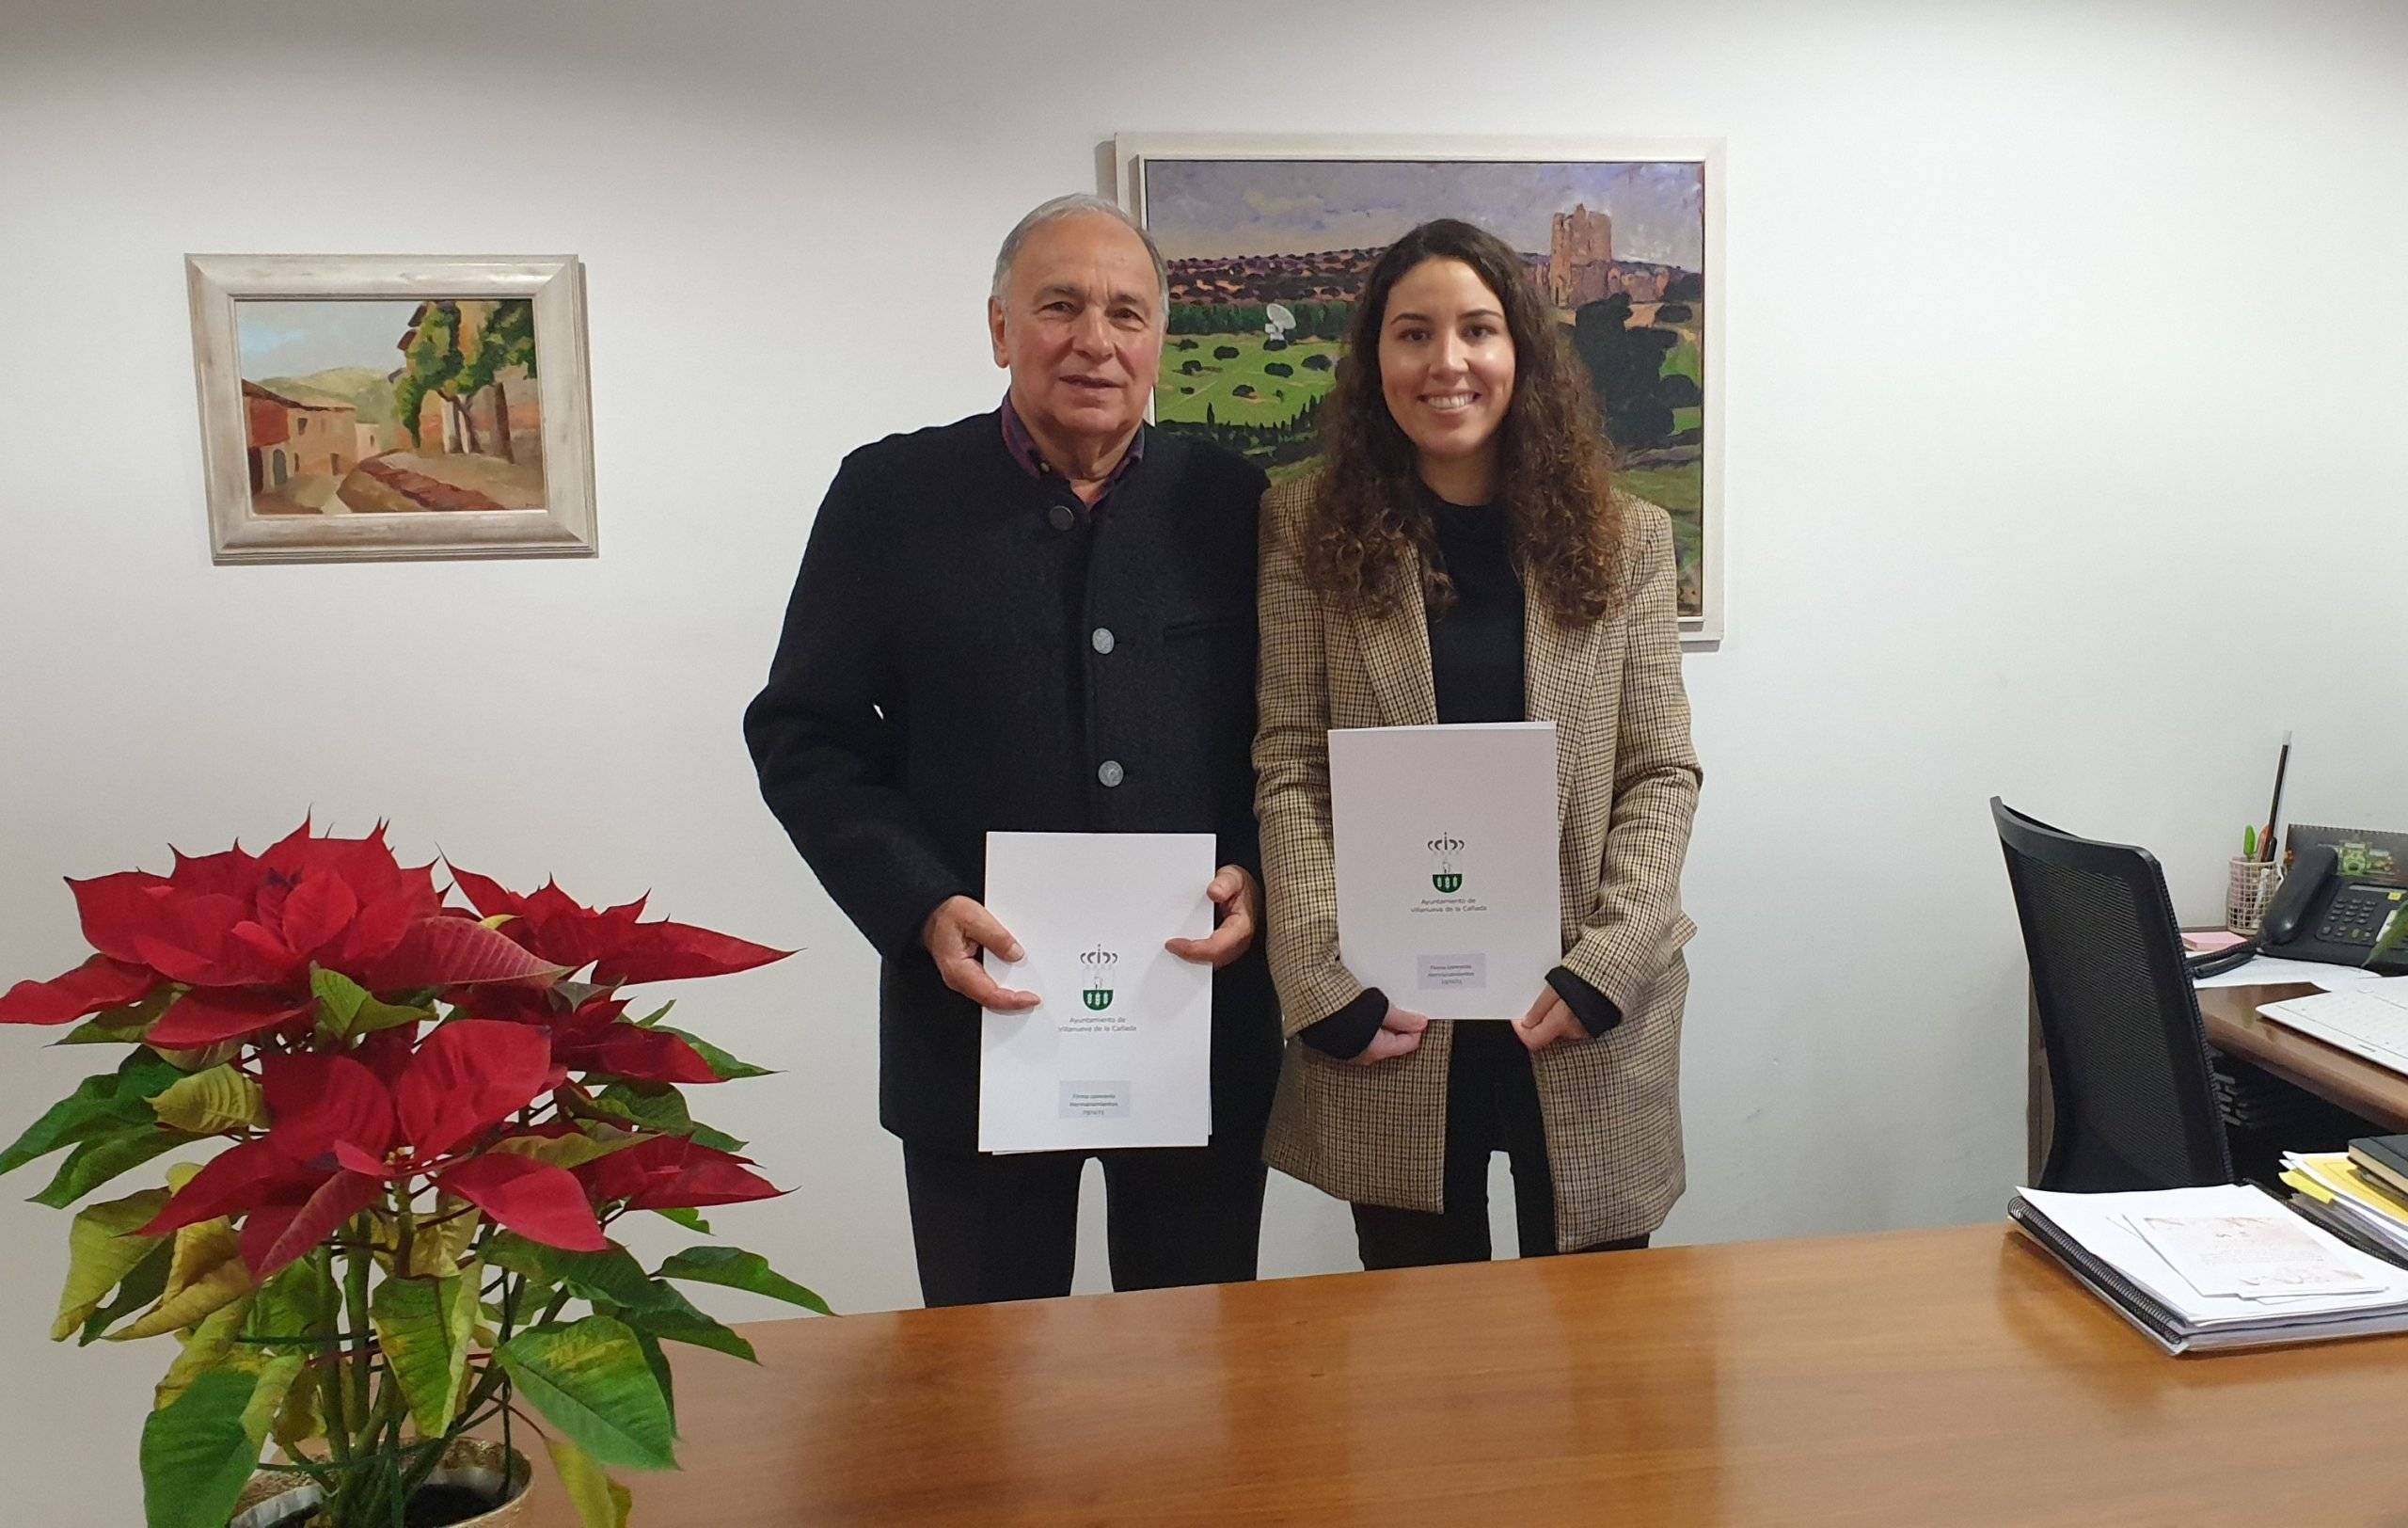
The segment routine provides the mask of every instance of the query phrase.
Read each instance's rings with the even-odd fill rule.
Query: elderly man
[[[1256,522],[1263,475],[1230,454],[1144,425],[1164,340],[1167,274],[1153,242],[1114,204],[1084,195],[1045,202],[1003,242],[987,312],[995,360],[1011,377],[1000,409],[862,448],[843,462],[814,523],[768,681],[744,719],[764,797],[824,886],[880,954],[880,1122],[901,1140],[922,1294],[929,1306],[1068,1294],[1072,1275],[1079,1179],[1088,1154],[1104,1164],[1112,1280],[1119,1290],[1253,1278],[1264,1177],[1259,1154],[1281,1048],[1270,984],[1254,939],[1261,907],[1249,750],[1254,723]],[[1216,931],[1173,950],[1213,966],[1212,1136],[1209,1148],[991,1155],[975,1151],[981,1009],[1020,1011],[1036,1000],[987,978],[982,951],[1018,958],[1016,942],[980,902],[988,831],[1214,832],[1223,867],[1211,884]]]

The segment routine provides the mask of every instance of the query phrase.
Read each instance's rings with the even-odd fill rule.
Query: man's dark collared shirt
[[[1036,440],[1018,413],[1007,390],[1000,408],[1002,434],[1014,461],[1031,477],[1040,480],[1062,475],[1044,458]],[[1111,491],[1143,457],[1148,432],[1142,422],[1117,464],[1106,479],[1091,509],[1100,507]]]

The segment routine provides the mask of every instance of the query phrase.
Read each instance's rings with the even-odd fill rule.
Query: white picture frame
[[[1129,134],[1112,140],[1113,197],[1152,232],[1171,234],[1168,218],[1150,215],[1148,195],[1149,173],[1156,167],[1193,162],[1450,165],[1694,166],[1702,184],[1698,209],[1702,298],[1693,305],[1698,333],[1687,344],[1699,362],[1694,504],[1669,504],[1678,532],[1686,516],[1694,527],[1694,594],[1687,596],[1679,626],[1685,647],[1718,647],[1727,632],[1728,526],[1723,482],[1725,288],[1723,247],[1724,141],[1719,138],[1178,135]],[[1388,209],[1409,225],[1431,216],[1465,215],[1472,210],[1449,205],[1444,182],[1433,181],[1430,201]],[[1180,255],[1168,248],[1176,282]],[[1378,219],[1365,216],[1363,226],[1377,227]],[[1165,376],[1174,362],[1166,350]]]
[[[185,256],[212,558],[218,564],[508,557],[587,557],[597,553],[583,269],[577,257],[193,254]],[[460,314],[499,315],[521,299],[529,308],[512,315],[523,339],[515,404],[499,382],[463,400],[419,395],[426,422],[456,414],[462,441],[430,448],[438,456],[492,470],[483,485],[449,485],[440,472],[404,472],[396,452],[376,448],[378,426],[343,417],[341,398],[316,393],[281,394],[246,378],[243,320],[276,311],[245,304],[306,304],[280,311],[326,314],[326,303],[372,303],[389,330],[392,313],[414,315],[401,340],[420,334],[417,319],[432,312],[456,340],[469,326]],[[324,438],[350,424],[351,446],[316,458],[311,492],[323,501],[314,510],[279,492],[302,480],[287,477],[282,451],[261,449],[260,437],[292,427],[307,432],[314,418]],[[379,481],[353,475],[388,456]],[[365,376],[378,369],[371,356],[346,371]],[[409,424],[388,419],[387,438],[420,423],[415,412]],[[483,400],[486,439],[478,439],[476,407]],[[402,361],[393,377],[407,374],[409,350],[396,340]],[[347,496],[374,496],[370,511],[355,508]],[[478,452],[499,435],[500,456]],[[538,427],[511,424],[540,412]]]

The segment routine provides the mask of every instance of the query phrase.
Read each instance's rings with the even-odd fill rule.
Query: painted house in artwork
[[[430,390],[419,400],[416,451],[421,454],[472,454],[539,469],[542,463],[542,420],[538,384],[526,367],[513,364],[495,368],[491,382],[461,399]],[[473,355],[502,302],[497,300],[457,299],[420,304],[395,346],[405,356],[420,343],[432,321],[451,326],[451,342],[464,355]],[[389,374],[398,384],[407,368],[406,362]]]
[[[246,420],[249,484],[253,493],[277,490],[297,476],[319,475],[339,479],[360,460],[360,432],[355,406],[296,399],[245,380],[242,385]]]

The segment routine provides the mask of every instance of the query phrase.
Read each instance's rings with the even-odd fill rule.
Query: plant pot
[[[301,1472],[267,1465],[256,1472],[239,1498],[227,1528],[274,1528],[319,1503],[324,1492]],[[504,1449],[498,1440],[464,1437],[452,1442],[441,1463],[429,1476],[426,1485],[462,1487],[490,1499],[502,1495]],[[459,1521],[455,1528],[522,1528],[532,1520],[528,1489],[530,1471],[526,1456],[514,1450],[509,1453],[508,1498],[481,1515]]]

